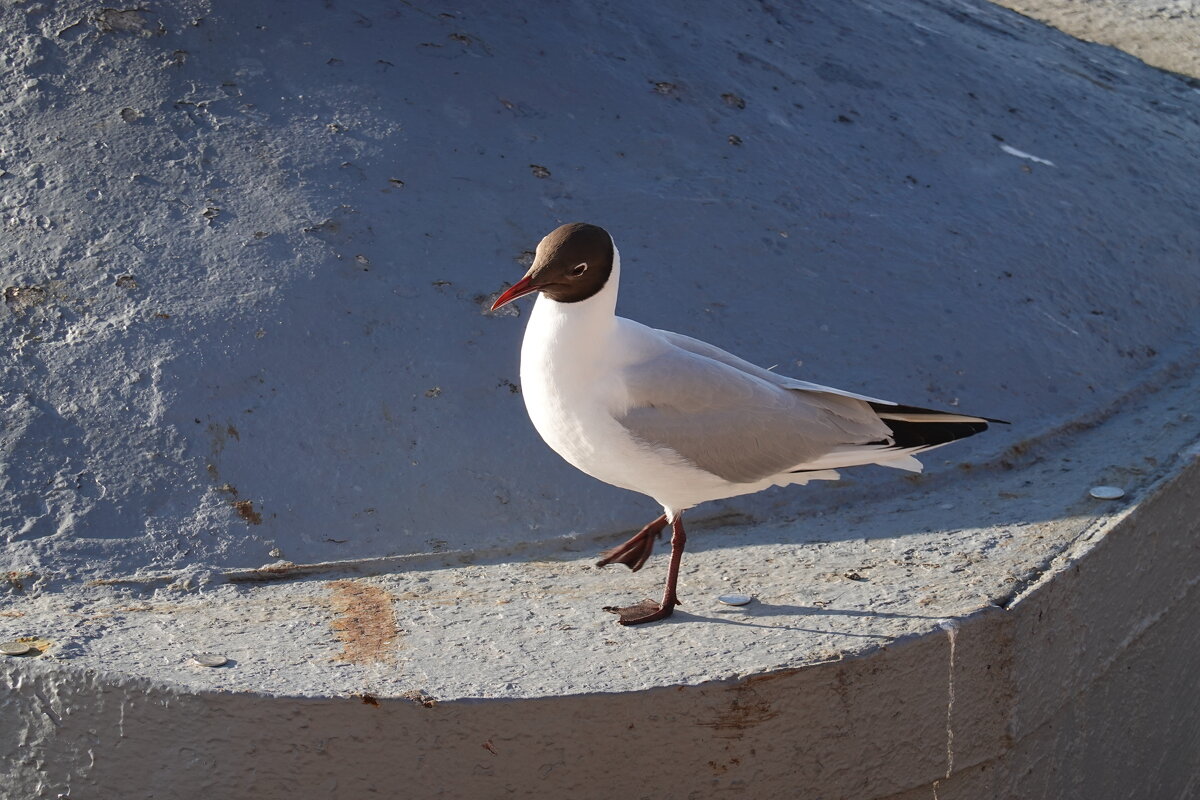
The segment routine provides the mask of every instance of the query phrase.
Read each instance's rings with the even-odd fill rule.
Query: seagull
[[[752,493],[771,487],[839,479],[839,468],[873,464],[920,473],[922,466],[914,455],[985,430],[994,419],[904,405],[787,377],[759,367],[703,341],[616,316],[621,257],[611,236],[603,227],[571,222],[555,229],[541,240],[527,274],[496,297],[492,311],[528,294],[538,293],[523,339],[520,370],[522,394],[533,425],[549,447],[582,472],[607,483],[651,497],[664,512],[621,545],[603,553],[598,566],[620,563],[637,572],[646,562],[667,525],[672,528],[670,561],[662,600],[603,609],[617,614],[621,625],[645,624],[669,617],[680,602],[677,595],[678,574],[686,540],[682,513],[700,503]]]

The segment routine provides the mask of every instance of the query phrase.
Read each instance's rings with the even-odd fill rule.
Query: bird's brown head
[[[613,268],[614,248],[612,237],[601,227],[584,223],[571,223],[560,226],[543,238],[537,247],[533,264],[523,278],[500,295],[492,306],[493,311],[522,296],[539,291],[551,299],[563,303],[573,303],[588,299],[597,293],[607,284]]]

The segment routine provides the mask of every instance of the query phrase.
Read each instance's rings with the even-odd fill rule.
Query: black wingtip
[[[952,411],[945,411],[905,405],[888,405],[880,403],[870,403],[872,408],[893,432],[894,446],[898,448],[927,448],[975,435],[986,430],[989,423],[1011,424],[1004,420],[974,416]],[[897,414],[929,418],[907,420],[894,418]]]

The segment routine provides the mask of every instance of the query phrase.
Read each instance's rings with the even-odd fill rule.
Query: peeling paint
[[[261,513],[255,510],[252,501],[247,500],[232,501],[232,506],[236,509],[239,515],[243,519],[250,524],[256,525],[260,525],[263,520]]]

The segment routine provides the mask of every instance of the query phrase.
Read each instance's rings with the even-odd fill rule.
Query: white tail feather
[[[985,418],[937,412],[922,413],[910,412],[894,412],[886,410],[876,410],[876,414],[882,419],[919,423],[935,422],[958,423],[966,422],[973,423],[988,422]]]

